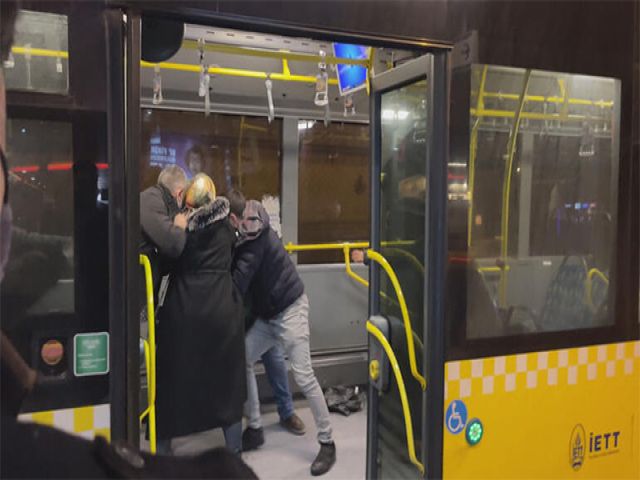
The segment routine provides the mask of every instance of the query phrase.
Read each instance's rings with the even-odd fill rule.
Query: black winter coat
[[[159,316],[157,362],[157,429],[159,439],[166,439],[230,425],[242,419],[242,409],[246,396],[246,383],[244,341],[244,322],[242,302],[234,287],[231,276],[232,251],[236,239],[235,232],[228,221],[229,205],[226,199],[218,198],[211,204],[195,212],[189,220],[186,246],[182,255],[174,266],[164,305]]]
[[[269,225],[269,216],[261,205],[257,207],[262,225],[261,230],[255,238],[245,241],[238,246],[234,256],[233,277],[234,283],[251,304],[251,311],[254,316],[267,320],[272,319],[291,305],[304,293],[304,285],[298,274],[295,266],[280,239],[275,232]]]

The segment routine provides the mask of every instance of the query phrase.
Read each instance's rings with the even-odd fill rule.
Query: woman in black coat
[[[223,428],[228,449],[237,452],[241,450],[242,410],[246,395],[243,310],[241,299],[233,285],[230,270],[236,235],[228,219],[229,203],[226,198],[215,198],[215,188],[210,178],[200,173],[192,181],[186,192],[187,205],[195,208],[190,214],[185,248],[170,275],[169,289],[159,316],[157,362],[157,431],[160,447],[170,448],[169,439],[219,427]]]

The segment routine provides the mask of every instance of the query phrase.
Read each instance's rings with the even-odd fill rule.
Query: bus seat
[[[540,330],[545,331],[570,330],[592,326],[593,322],[593,314],[588,307],[585,301],[585,294],[587,274],[587,266],[583,258],[574,256],[566,256],[549,286],[542,311],[538,323]]]

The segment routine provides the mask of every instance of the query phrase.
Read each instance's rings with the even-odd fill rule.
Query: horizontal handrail
[[[426,388],[426,380],[422,374],[418,371],[415,349],[415,337],[410,318],[405,298],[397,276],[389,263],[384,256],[374,250],[368,249],[366,256],[380,265],[389,277],[397,297],[405,330],[408,352],[408,356],[410,368],[412,375],[418,382],[424,391]],[[337,250],[342,249],[344,254],[346,273],[357,282],[369,288],[369,282],[352,270],[349,255],[350,250],[356,248],[365,248],[369,244],[365,242],[344,243],[337,243],[296,245],[289,243],[285,247],[289,253],[305,251]],[[416,243],[411,241],[399,241],[395,242],[387,242],[387,244],[411,244]],[[383,297],[387,298],[385,292],[380,292]]]

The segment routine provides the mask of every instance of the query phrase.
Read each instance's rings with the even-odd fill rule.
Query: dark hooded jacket
[[[228,220],[229,204],[227,199],[219,198],[193,213],[189,220],[185,248],[170,274],[171,278],[164,305],[159,314],[157,362],[157,430],[159,439],[166,439],[230,425],[242,419],[242,409],[246,396],[244,340],[244,319],[241,298],[234,288],[231,275],[232,252],[236,239],[235,232]]]
[[[260,202],[254,200],[247,202],[244,215],[245,220],[244,224],[249,226],[243,233],[243,238],[234,255],[233,280],[239,291],[250,301],[252,314],[257,317],[267,320],[274,318],[295,302],[304,292],[304,286],[290,257],[286,251],[282,242],[269,224],[269,216]]]

